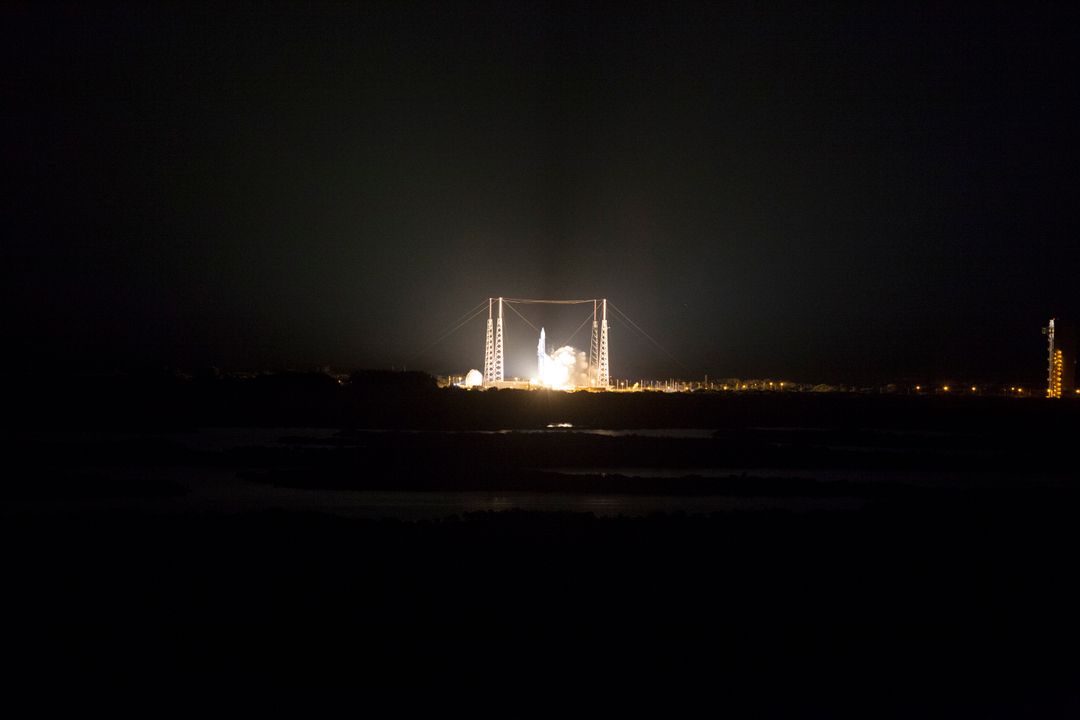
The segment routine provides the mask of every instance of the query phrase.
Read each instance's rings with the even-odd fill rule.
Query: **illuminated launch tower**
[[[1047,398],[1059,398],[1074,394],[1074,386],[1076,355],[1076,338],[1069,329],[1062,326],[1057,318],[1051,318],[1047,327],[1043,328],[1043,332],[1048,336],[1048,375]]]
[[[503,318],[503,297],[496,298],[489,298],[489,317],[487,323],[487,328],[485,348],[484,384],[488,385],[504,381]],[[493,331],[493,319],[492,315],[493,303],[497,299],[498,312]]]
[[[504,304],[509,304],[511,310],[521,316],[514,306],[539,304],[552,305],[576,305],[593,304],[592,333],[589,350],[587,387],[606,388],[610,386],[609,331],[607,311],[608,307],[607,299],[569,300],[529,299],[498,297],[488,298],[488,318],[486,331],[483,382],[485,386],[511,387],[514,383],[507,383],[504,371]],[[546,375],[545,368],[550,368],[546,345],[546,333],[542,327],[537,351],[538,365],[538,379],[542,381]],[[482,312],[482,304],[474,310],[474,317]],[[588,319],[587,316],[579,329],[583,328]]]
[[[610,384],[608,342],[607,303],[606,298],[601,300],[594,300],[593,316],[589,358],[589,368],[590,386],[595,387],[606,387]],[[600,313],[598,322],[598,302]]]

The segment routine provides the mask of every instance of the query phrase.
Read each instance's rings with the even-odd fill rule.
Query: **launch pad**
[[[488,299],[489,314],[486,331],[483,382],[484,387],[498,387],[506,385],[504,355],[504,305],[528,304],[577,305],[592,303],[593,307],[591,335],[584,383],[570,382],[569,370],[564,378],[550,372],[558,359],[548,356],[544,344],[544,329],[540,328],[540,343],[538,347],[538,377],[534,380],[539,385],[559,388],[576,387],[603,389],[610,386],[610,370],[608,336],[607,299],[569,300],[546,300],[494,297]]]

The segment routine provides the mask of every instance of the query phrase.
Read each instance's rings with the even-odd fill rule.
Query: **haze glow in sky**
[[[682,367],[613,319],[611,344],[613,376],[783,376],[812,382],[961,377],[1036,382],[1045,372],[1040,328],[1050,316],[1077,317],[1077,169],[1076,10],[1071,7],[949,6],[934,2],[850,6],[806,5],[399,3],[276,3],[252,7],[17,4],[0,9],[6,99],[2,122],[9,190],[4,196],[4,319],[11,362],[21,367],[398,367],[468,309],[489,296],[609,298],[674,354]],[[462,372],[483,362],[482,319],[410,364],[434,372]],[[579,321],[551,309],[529,319],[553,336],[570,333]]]

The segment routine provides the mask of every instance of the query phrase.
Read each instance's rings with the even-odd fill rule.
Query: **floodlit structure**
[[[1047,327],[1042,329],[1048,338],[1048,375],[1047,398],[1060,398],[1074,393],[1076,356],[1076,339],[1071,329],[1063,326],[1057,318],[1051,318]]]
[[[592,301],[594,305],[589,364],[590,370],[596,367],[594,386],[607,387],[610,383],[608,343],[607,299],[601,300],[601,316],[599,330],[597,323],[597,300]]]
[[[487,322],[487,328],[485,346],[484,385],[505,381],[504,366],[503,337],[503,297],[498,297],[497,302],[498,311],[497,322],[493,327],[493,320],[492,311],[495,298],[489,298],[489,316]]]
[[[488,299],[488,317],[485,340],[485,356],[483,377],[485,387],[505,382],[504,343],[504,306],[518,304],[544,304],[575,305],[593,303],[592,332],[587,363],[587,381],[584,387],[606,388],[610,385],[609,332],[607,316],[607,299],[573,300],[535,300],[498,297]],[[551,375],[554,364],[547,353],[545,343],[545,332],[542,327],[537,351],[538,363],[538,378],[542,383],[552,387],[566,387],[566,382],[545,382]]]

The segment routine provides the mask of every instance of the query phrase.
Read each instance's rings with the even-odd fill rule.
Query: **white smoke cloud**
[[[588,384],[588,361],[586,353],[568,345],[559,348],[547,355],[547,360],[544,364],[544,377],[540,378],[540,382],[546,386],[558,389],[564,389],[576,386],[584,386]]]

